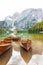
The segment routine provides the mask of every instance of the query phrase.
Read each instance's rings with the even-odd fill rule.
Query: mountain
[[[24,10],[20,15],[20,16],[16,21],[15,23],[14,21],[14,25],[15,27],[25,29],[29,27],[29,28],[37,24],[38,23],[40,23],[38,22],[43,20],[43,11],[40,9],[26,9],[28,10]]]
[[[3,27],[5,27],[7,29],[15,28],[26,29],[31,27],[39,23],[39,21],[42,21],[43,19],[43,10],[41,9],[37,9],[29,8],[31,9],[27,9],[20,13],[17,12],[11,16],[9,16],[5,17],[4,23],[3,20],[1,23],[0,21],[0,26]]]
[[[6,24],[5,21],[0,21],[0,28],[5,27]]]
[[[15,12],[17,13],[13,14],[13,16],[9,16],[5,17],[5,20],[4,20],[7,25],[4,26],[8,29],[15,28],[14,23],[17,19],[19,17],[19,13]]]
[[[39,32],[43,31],[43,21],[30,28],[27,30],[31,33],[35,33],[33,32],[37,33],[41,33]]]

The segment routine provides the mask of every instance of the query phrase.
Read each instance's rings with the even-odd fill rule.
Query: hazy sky
[[[20,12],[24,10],[24,9],[33,8],[42,8],[43,10],[43,0],[0,0],[0,20],[3,20],[6,16],[11,15],[16,12]]]

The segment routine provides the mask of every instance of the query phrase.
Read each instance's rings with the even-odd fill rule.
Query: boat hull
[[[31,45],[31,40],[27,40],[29,39],[25,40],[23,39],[21,43],[22,45],[21,46],[28,51],[30,49]]]
[[[7,46],[0,46],[0,55],[1,55],[11,47],[10,45],[5,45]]]

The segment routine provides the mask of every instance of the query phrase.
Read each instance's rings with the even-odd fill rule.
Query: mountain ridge
[[[28,29],[28,32],[33,33],[39,33],[43,31],[43,21],[41,21],[41,22],[32,27]]]

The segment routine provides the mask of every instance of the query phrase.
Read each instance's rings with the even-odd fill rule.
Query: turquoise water
[[[25,33],[18,33],[15,35],[25,38],[27,38],[35,40],[43,41],[43,34],[35,34],[31,33],[33,34]]]
[[[5,38],[10,36],[10,33],[5,33],[7,34],[0,34],[0,40],[4,39]]]
[[[22,38],[27,38],[31,39],[35,40],[33,39],[38,40],[43,42],[43,34],[35,34],[31,33],[33,34],[25,33],[15,33],[17,34],[13,33],[14,34],[17,36],[18,36]],[[5,38],[11,36],[10,34],[12,33],[7,33],[5,34],[0,35],[0,40]]]

